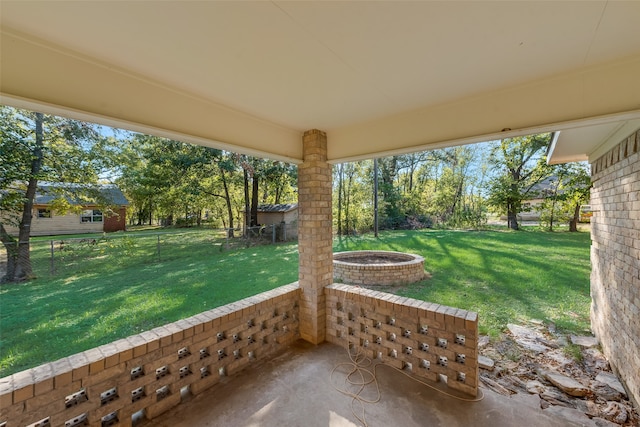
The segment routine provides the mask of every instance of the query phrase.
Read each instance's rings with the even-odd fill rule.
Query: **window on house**
[[[85,223],[98,222],[103,222],[103,214],[101,210],[97,210],[93,209],[95,210],[83,210],[82,214],[81,215],[81,222]]]
[[[40,218],[51,218],[51,210],[46,208],[38,208],[37,211],[37,217]]]

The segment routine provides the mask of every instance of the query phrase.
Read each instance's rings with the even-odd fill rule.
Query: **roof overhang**
[[[582,160],[596,157],[612,141],[638,128],[640,117],[640,2],[277,2],[31,2],[3,0],[1,10],[0,102],[227,150],[293,162],[302,162],[301,135],[307,129],[318,128],[328,132],[328,161],[337,162],[465,144],[540,132],[561,131],[550,153],[552,162]]]

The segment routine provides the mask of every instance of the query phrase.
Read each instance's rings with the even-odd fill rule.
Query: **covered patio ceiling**
[[[295,162],[302,162],[301,134],[314,127],[327,132],[330,163],[464,144],[545,131],[561,131],[551,150],[552,162],[594,159],[640,125],[640,1],[383,2],[267,1],[254,2],[22,1],[3,0],[0,4],[1,26],[0,102],[248,154]]]

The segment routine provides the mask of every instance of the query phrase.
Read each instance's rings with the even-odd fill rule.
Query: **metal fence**
[[[144,231],[133,233],[117,233],[80,236],[56,236],[49,239],[35,238],[31,240],[31,259],[34,272],[37,276],[54,275],[64,272],[66,274],[74,270],[99,269],[137,264],[141,265],[157,262],[169,261],[182,251],[187,251],[193,255],[210,253],[212,251],[222,252],[259,245],[268,245],[297,240],[297,225],[281,223],[243,229],[217,229],[205,228]],[[4,261],[5,257],[0,255],[0,261]],[[4,270],[4,262],[0,269]]]

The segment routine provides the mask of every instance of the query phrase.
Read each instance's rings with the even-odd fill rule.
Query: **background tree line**
[[[219,150],[141,134],[134,134],[120,141],[122,161],[121,168],[115,181],[130,199],[129,218],[131,225],[156,224],[167,226],[201,225],[203,220],[215,227],[234,229],[242,226],[251,227],[257,226],[257,210],[259,204],[272,203],[291,203],[296,201],[297,168],[293,165],[231,153]]]
[[[112,130],[96,125],[0,105],[0,239],[7,253],[6,281],[28,280],[32,275],[29,258],[29,232],[37,182],[80,183],[72,197],[102,203],[94,186],[100,183],[115,183],[124,191],[130,203],[128,217],[129,225],[198,226],[204,223],[233,230],[257,226],[257,205],[265,203],[295,203],[297,199],[297,166],[136,133]],[[509,227],[519,229],[518,213],[526,210],[525,200],[541,198],[541,222],[551,229],[560,222],[570,222],[572,231],[576,229],[580,206],[588,202],[590,181],[585,164],[547,165],[545,155],[552,134],[542,134],[486,143],[387,157],[378,159],[379,228],[390,229],[434,227],[477,228],[485,224],[489,213],[506,215]],[[374,227],[373,160],[334,165],[333,216],[337,235],[345,235],[369,231]],[[61,211],[75,208],[68,203],[68,189],[61,187],[54,209]],[[12,236],[5,230],[7,224],[18,225],[19,235]]]

